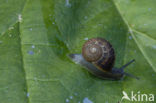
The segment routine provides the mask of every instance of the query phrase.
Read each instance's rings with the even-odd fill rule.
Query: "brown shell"
[[[82,52],[82,54],[86,61],[93,63],[97,68],[102,70],[105,71],[111,71],[115,61],[115,53],[113,48],[111,44],[106,40],[102,38],[93,38],[89,40],[83,45]]]

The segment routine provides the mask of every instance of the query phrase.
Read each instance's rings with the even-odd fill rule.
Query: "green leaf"
[[[0,3],[0,34],[0,91],[0,101],[3,103],[75,103],[82,103],[90,102],[97,103],[116,103],[121,101],[123,91],[125,91],[129,97],[132,91],[137,94],[138,90],[142,94],[156,94],[155,88],[156,76],[156,54],[155,56],[156,48],[156,37],[155,35],[156,31],[155,27],[156,21],[155,22],[156,14],[155,0],[145,0],[141,1],[135,0],[113,0],[115,1],[107,0],[26,0],[1,0]],[[66,56],[71,53],[81,53],[81,49],[84,42],[88,39],[95,37],[102,37],[108,40],[114,47],[116,55],[116,60],[115,67],[120,67],[132,59],[136,59],[136,62],[128,67],[127,67],[126,72],[131,73],[141,79],[137,80],[126,76],[123,80],[117,81],[102,80],[92,75],[82,67],[76,64]],[[132,103],[130,101],[123,99],[123,103]]]
[[[156,1],[152,0],[147,1],[145,0],[142,1],[142,2],[135,0],[117,0],[115,4],[122,17],[124,21],[127,25],[130,32],[136,43],[143,55],[146,59],[147,61],[155,71],[156,73],[156,66],[155,61],[156,63],[156,57],[154,54],[156,51],[156,34],[155,36],[156,31],[155,27],[154,27],[156,23],[155,19],[156,15],[155,11],[156,9],[154,3],[155,5]]]

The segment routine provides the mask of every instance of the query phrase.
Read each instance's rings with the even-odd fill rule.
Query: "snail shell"
[[[85,42],[85,43],[82,48],[82,54],[69,54],[69,56],[74,62],[83,66],[87,70],[94,75],[102,79],[118,80],[122,78],[124,75],[132,77],[136,79],[140,79],[139,78],[134,76],[134,75],[124,72],[124,68],[125,68],[135,60],[132,60],[126,64],[119,68],[118,69],[113,67],[115,62],[115,53],[113,48],[111,44],[106,40],[102,38],[93,38]]]
[[[105,71],[111,71],[113,66],[114,66],[115,58],[115,53],[113,48],[111,44],[106,40],[102,38],[95,38],[88,40],[83,46],[82,50],[82,54],[85,60],[89,62],[92,62],[96,67]]]

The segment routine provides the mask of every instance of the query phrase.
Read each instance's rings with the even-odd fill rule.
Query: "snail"
[[[121,67],[122,68],[115,68],[113,67],[115,62],[115,53],[113,48],[111,44],[106,40],[102,38],[92,38],[85,42],[82,48],[82,54],[69,54],[69,57],[76,63],[81,65],[91,73],[96,76],[102,79],[119,80],[123,78],[125,76],[133,77],[134,78],[139,79],[139,78],[129,73],[124,72],[124,70],[127,66],[135,61],[134,59],[129,62]]]

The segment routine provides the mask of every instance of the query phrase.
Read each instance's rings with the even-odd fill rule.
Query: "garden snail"
[[[106,40],[102,38],[93,38],[87,41],[86,41],[82,48],[82,54],[70,54],[69,57],[75,62],[81,65],[86,68],[89,72],[98,77],[103,79],[120,80],[124,75],[132,77],[137,79],[139,79],[131,74],[124,72],[124,68],[126,67],[133,62],[135,61],[133,60],[132,60],[118,69],[113,67],[114,66],[115,58],[115,53],[113,48],[111,44]]]

